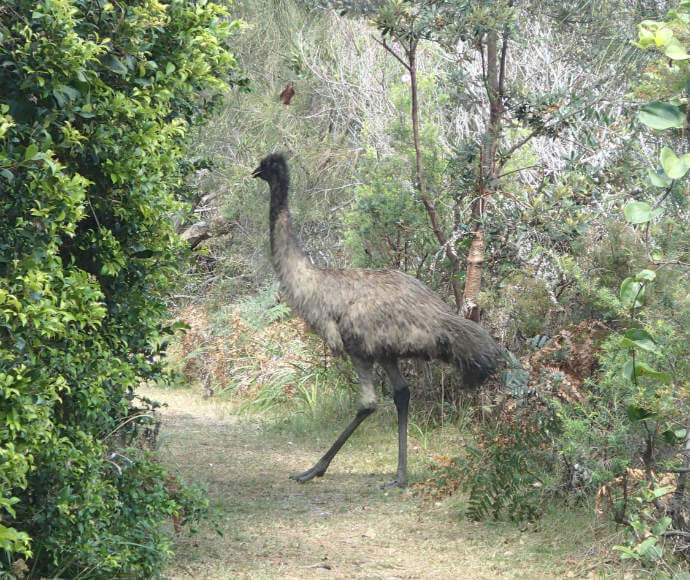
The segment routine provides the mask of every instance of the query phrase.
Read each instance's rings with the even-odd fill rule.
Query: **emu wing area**
[[[452,357],[450,345],[453,339],[452,331],[447,323],[458,315],[426,286],[415,278],[401,272],[385,270],[322,270],[324,314],[332,316],[339,332],[346,352],[351,355],[374,360],[402,358],[438,358],[449,361]]]

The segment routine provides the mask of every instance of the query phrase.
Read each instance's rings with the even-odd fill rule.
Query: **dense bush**
[[[26,558],[33,575],[149,575],[158,568],[170,549],[160,524],[165,518],[183,511],[191,515],[201,500],[195,494],[175,490],[164,470],[139,450],[119,448],[120,432],[137,424],[137,416],[151,414],[135,405],[133,391],[141,381],[161,374],[155,359],[172,329],[166,325],[165,295],[177,277],[181,250],[171,224],[171,215],[184,213],[183,182],[190,168],[184,161],[189,126],[206,118],[220,101],[220,92],[238,68],[224,45],[235,25],[220,6],[206,2],[132,0],[114,3],[91,0],[7,0],[0,8],[0,216],[0,418],[0,568],[6,569]]]

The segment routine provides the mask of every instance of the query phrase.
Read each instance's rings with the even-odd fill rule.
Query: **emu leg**
[[[311,469],[299,474],[291,475],[290,478],[302,483],[309,481],[315,477],[320,477],[324,475],[331,461],[343,445],[363,420],[376,410],[376,398],[372,381],[373,363],[362,359],[353,358],[353,363],[360,380],[360,387],[361,395],[360,406],[354,419],[350,422],[331,447],[318,461]]]
[[[397,469],[396,480],[383,484],[383,488],[392,486],[407,487],[407,430],[408,412],[410,393],[408,385],[405,379],[399,369],[397,361],[391,361],[383,362],[382,365],[390,378],[394,394],[394,401],[396,406],[398,417],[398,465]]]

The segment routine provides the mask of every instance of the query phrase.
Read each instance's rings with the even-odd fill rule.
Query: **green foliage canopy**
[[[34,572],[63,574],[87,568],[100,572],[152,574],[168,550],[158,523],[181,507],[162,486],[163,471],[144,457],[120,465],[111,455],[118,431],[133,424],[132,398],[138,383],[161,370],[151,361],[172,329],[165,325],[165,295],[176,279],[182,247],[173,231],[171,216],[184,213],[183,181],[191,166],[184,162],[189,128],[212,115],[228,82],[241,84],[236,63],[224,44],[237,26],[221,6],[208,2],[129,0],[117,3],[97,0],[8,0],[0,6],[0,284],[0,551],[0,568],[20,556],[35,559]]]

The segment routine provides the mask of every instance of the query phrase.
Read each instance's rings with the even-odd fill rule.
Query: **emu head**
[[[270,183],[273,183],[281,181],[287,182],[288,178],[288,171],[286,162],[284,156],[278,153],[274,153],[264,158],[256,169],[252,173],[252,177],[256,178],[260,178]]]

